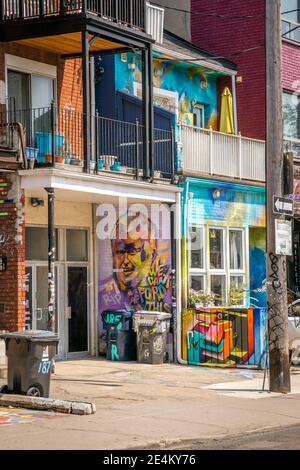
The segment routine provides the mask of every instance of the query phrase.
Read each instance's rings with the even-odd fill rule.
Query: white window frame
[[[245,227],[234,227],[211,225],[206,225],[194,223],[190,223],[189,226],[196,226],[203,231],[203,244],[204,248],[203,253],[203,268],[191,268],[191,251],[189,245],[189,280],[192,277],[203,276],[204,280],[204,291],[211,292],[211,276],[225,276],[225,302],[228,302],[229,291],[230,287],[231,277],[238,276],[243,278],[243,285],[247,285],[249,281],[247,261],[246,253],[248,245],[247,228]],[[214,269],[210,267],[210,246],[209,239],[210,230],[219,230],[222,232],[223,252],[223,256],[224,264],[222,269]],[[242,246],[243,252],[242,256],[243,264],[243,269],[230,269],[230,231],[242,232]],[[246,307],[247,294],[245,291],[244,302],[236,307]]]
[[[194,105],[193,110],[193,114],[197,116],[198,116],[197,110],[201,116],[202,126],[200,125],[194,126],[200,128],[205,128],[205,106],[202,104],[198,104],[198,103]]]
[[[168,98],[166,99],[170,102],[170,106],[174,108],[174,112],[178,115],[179,107],[179,96],[178,92],[176,92],[159,88],[155,87],[153,89],[153,96],[155,101],[155,97]],[[142,86],[139,82],[135,82],[134,81],[133,86],[134,95],[140,98],[142,97]]]

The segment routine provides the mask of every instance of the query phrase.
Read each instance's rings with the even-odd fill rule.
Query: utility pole
[[[268,307],[269,357],[270,379],[270,392],[286,393],[290,392],[290,374],[288,342],[288,318],[286,257],[276,253],[275,232],[275,219],[284,219],[284,216],[273,214],[273,196],[283,196],[283,168],[284,164],[283,153],[283,124],[282,101],[282,81],[281,72],[282,68],[281,55],[281,0],[265,0],[266,8],[266,127],[267,133],[266,152],[266,176],[267,198],[267,273]]]

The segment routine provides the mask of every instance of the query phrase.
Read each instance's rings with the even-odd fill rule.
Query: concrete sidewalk
[[[86,359],[56,363],[55,372],[52,376],[51,397],[59,399],[91,401],[97,405],[97,414],[89,416],[65,416],[59,419],[39,420],[26,424],[26,433],[23,425],[0,426],[0,449],[124,449],[133,447],[146,448],[152,447],[165,448],[172,445],[204,438],[214,438],[300,423],[300,369],[294,368],[292,372],[293,394],[283,396],[262,391],[264,372],[242,369],[237,370],[211,369],[167,364],[154,366],[134,363],[114,363],[99,359]]]

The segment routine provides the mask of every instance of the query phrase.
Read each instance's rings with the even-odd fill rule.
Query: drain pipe
[[[181,339],[182,335],[182,310],[183,306],[182,291],[182,281],[184,281],[181,274],[185,275],[187,267],[181,268],[182,264],[182,237],[187,235],[188,221],[188,204],[189,184],[189,180],[185,184],[185,189],[183,193],[183,209],[182,211],[181,198],[181,193],[176,194],[176,207],[177,215],[175,225],[176,249],[177,266],[180,268],[176,270],[177,294],[177,320],[176,324],[177,358],[177,362],[183,365],[187,365],[187,361],[182,360],[182,343]],[[182,227],[184,228],[183,233],[182,232]]]

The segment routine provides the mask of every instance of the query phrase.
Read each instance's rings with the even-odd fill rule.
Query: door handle
[[[66,319],[71,319],[72,317],[72,308],[68,306],[69,307],[66,307],[65,311]]]

